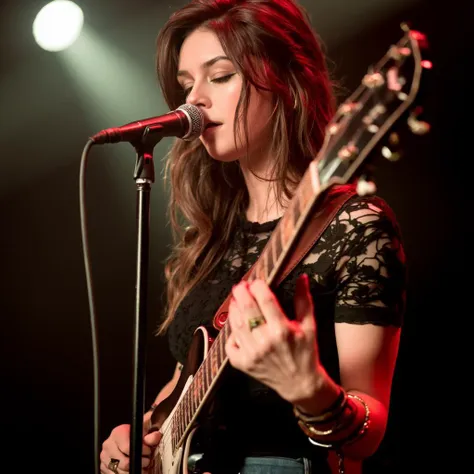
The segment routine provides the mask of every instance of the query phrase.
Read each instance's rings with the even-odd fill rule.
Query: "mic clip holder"
[[[160,133],[163,129],[162,125],[152,125],[147,127],[146,127],[140,141],[133,142],[131,143],[137,152],[137,156],[134,174],[134,180],[139,184],[143,181],[154,183],[155,179],[153,160],[153,151],[155,146],[161,141],[163,137]]]

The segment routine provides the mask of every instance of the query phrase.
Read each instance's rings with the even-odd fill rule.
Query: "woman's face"
[[[234,123],[236,108],[240,97],[242,86],[242,78],[231,61],[227,58],[217,37],[212,31],[200,28],[192,32],[184,41],[179,56],[178,81],[186,92],[187,98],[186,102],[200,107],[205,116],[205,124],[215,123],[218,125],[207,128],[199,138],[210,155],[216,160],[228,162],[240,159],[245,155],[247,150],[243,128],[238,138],[236,149],[234,137]],[[271,138],[271,129],[269,121],[273,108],[270,93],[261,93],[252,87],[247,119],[249,134],[249,157],[256,166],[255,160],[260,161],[267,153]]]

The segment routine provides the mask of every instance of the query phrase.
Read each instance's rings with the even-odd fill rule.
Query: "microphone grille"
[[[199,137],[203,133],[204,129],[204,116],[201,110],[196,106],[189,104],[184,104],[177,108],[183,111],[187,117],[190,125],[188,133],[181,138],[186,141],[191,141]]]

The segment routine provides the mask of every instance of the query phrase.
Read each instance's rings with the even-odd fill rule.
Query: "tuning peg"
[[[360,196],[371,195],[375,194],[377,189],[375,183],[371,180],[365,175],[362,175],[358,180],[356,188],[357,194]]]
[[[402,156],[402,153],[400,149],[400,139],[397,133],[394,132],[389,135],[388,140],[388,144],[381,148],[381,152],[382,156],[390,161],[395,162],[399,160]]]
[[[416,107],[410,114],[407,120],[408,125],[413,134],[420,135],[424,135],[428,133],[431,129],[431,125],[427,122],[419,119],[419,117],[424,110],[420,107]]]

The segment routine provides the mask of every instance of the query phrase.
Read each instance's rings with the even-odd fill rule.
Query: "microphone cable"
[[[81,158],[79,178],[79,194],[80,216],[82,240],[86,279],[89,307],[92,342],[93,368],[93,393],[94,411],[93,426],[94,434],[93,438],[94,444],[94,458],[95,474],[100,474],[100,427],[99,423],[100,412],[99,367],[99,360],[97,321],[95,315],[95,309],[94,296],[91,271],[88,239],[87,234],[87,227],[85,197],[85,174],[89,152],[95,143],[93,139],[89,139],[83,150]]]

